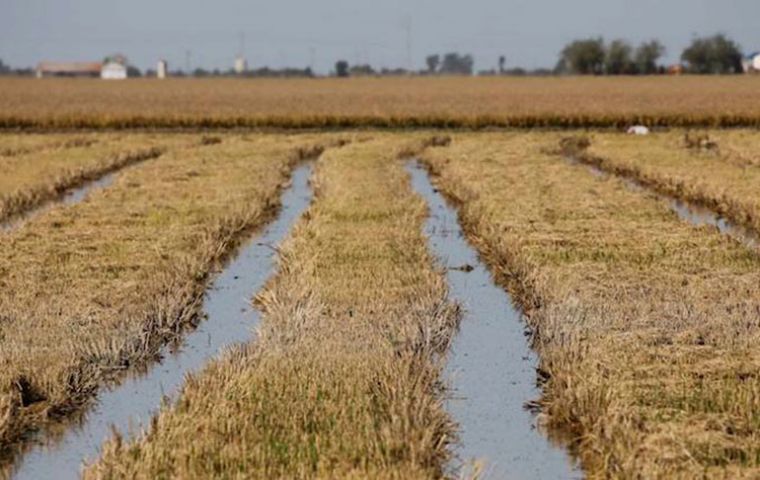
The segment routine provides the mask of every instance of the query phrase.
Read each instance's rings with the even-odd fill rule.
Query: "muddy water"
[[[729,235],[749,248],[756,250],[760,249],[760,237],[751,230],[728,220],[710,209],[697,205],[666,195],[662,194],[631,178],[620,176],[616,176],[596,166],[581,162],[572,157],[568,159],[571,163],[586,166],[594,176],[605,178],[616,177],[623,181],[627,188],[633,191],[648,193],[667,203],[670,209],[677,214],[679,218],[696,226],[706,225],[716,227],[721,233]]]
[[[275,267],[275,246],[283,239],[311,202],[312,193],[308,181],[312,166],[305,165],[295,169],[291,186],[282,194],[282,208],[276,220],[241,249],[240,253],[213,282],[208,290],[203,306],[207,319],[185,338],[179,349],[166,347],[163,360],[153,366],[143,375],[128,379],[116,387],[100,393],[95,404],[87,413],[80,425],[73,426],[60,440],[34,446],[20,461],[13,475],[18,479],[56,479],[79,478],[83,461],[95,459],[104,440],[111,436],[111,426],[128,437],[148,424],[165,397],[175,398],[187,374],[198,370],[227,347],[250,340],[260,315],[251,305],[252,296],[263,287]]]
[[[448,358],[446,372],[452,391],[446,407],[459,426],[460,443],[455,450],[457,457],[453,473],[468,476],[480,465],[483,478],[504,479],[560,479],[581,478],[582,474],[563,447],[554,444],[537,429],[535,416],[525,409],[526,402],[537,399],[542,394],[537,387],[537,357],[529,347],[524,325],[508,294],[494,283],[488,270],[465,239],[459,225],[456,211],[449,207],[442,196],[433,188],[424,169],[414,162],[407,165],[414,190],[428,202],[430,213],[426,226],[430,247],[448,271],[447,276],[451,298],[463,305],[465,313]]]
[[[23,213],[12,217],[4,222],[0,222],[0,232],[9,232],[18,228],[32,219],[48,211],[55,206],[60,205],[73,205],[81,202],[87,197],[90,192],[110,186],[116,177],[117,172],[113,172],[103,176],[96,180],[87,183],[80,187],[68,190],[57,200],[46,202],[39,206]]]

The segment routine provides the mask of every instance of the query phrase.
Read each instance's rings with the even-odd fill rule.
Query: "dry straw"
[[[696,228],[682,221],[663,204],[643,192],[632,192],[618,179],[593,176],[584,165],[571,165],[556,152],[560,134],[456,135],[448,149],[433,149],[424,158],[437,177],[437,186],[458,203],[467,234],[491,266],[498,280],[511,290],[525,311],[541,361],[540,377],[545,381],[541,409],[548,431],[569,442],[578,453],[590,478],[641,478],[756,477],[760,471],[760,383],[758,379],[760,326],[760,256],[711,228]]]

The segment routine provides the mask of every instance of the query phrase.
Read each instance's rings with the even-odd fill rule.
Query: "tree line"
[[[518,67],[507,68],[505,55],[498,58],[498,69],[481,70],[478,75],[560,75],[564,74],[587,75],[650,75],[668,73],[668,67],[660,63],[666,52],[665,46],[657,40],[646,41],[635,46],[622,38],[606,42],[602,37],[573,40],[561,50],[555,69],[542,69],[528,70]],[[717,34],[712,36],[696,38],[682,51],[680,63],[673,67],[677,73],[710,74],[735,74],[743,72],[743,54],[738,44],[723,34]],[[385,69],[377,71],[367,64],[352,66],[344,59],[336,63],[333,75],[340,77],[395,74],[434,75],[471,75],[475,72],[473,55],[452,52],[442,55],[436,54],[425,57],[426,69],[412,72],[402,69]]]
[[[564,46],[554,72],[587,75],[628,75],[665,73],[665,66],[658,64],[665,52],[665,47],[657,40],[643,42],[635,48],[628,42],[619,38],[608,43],[601,38],[588,38],[574,41]],[[743,57],[740,47],[732,40],[721,33],[708,37],[697,38],[681,53],[681,63],[677,67],[687,73],[702,74],[728,74],[743,73],[742,61]]]
[[[660,62],[667,49],[657,40],[646,41],[635,46],[623,39],[617,39],[607,42],[601,37],[575,40],[567,44],[559,53],[559,59],[554,69],[542,69],[528,70],[518,67],[507,68],[507,59],[504,55],[498,57],[498,69],[480,70],[477,75],[558,75],[565,74],[588,75],[649,75],[667,73],[667,67]],[[743,54],[738,44],[723,34],[696,38],[680,54],[681,63],[674,67],[680,72],[698,74],[734,74],[743,72]],[[417,71],[412,71],[402,68],[388,68],[376,69],[368,64],[350,65],[346,60],[337,60],[330,75],[338,77],[362,76],[433,75],[473,75],[475,62],[473,55],[449,52],[444,54],[435,54],[425,57],[425,68]],[[318,76],[309,68],[290,68],[274,69],[263,67],[240,73],[231,70],[208,70],[197,68],[191,71],[171,71],[170,76],[212,77],[217,76],[271,77],[313,77]],[[0,61],[0,75],[34,75],[34,68],[14,69]],[[130,77],[138,77],[144,74],[138,69],[130,64],[128,73]],[[155,71],[147,70],[144,76],[155,76]]]

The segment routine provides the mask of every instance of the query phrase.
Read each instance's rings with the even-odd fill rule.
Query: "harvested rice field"
[[[760,137],[754,129],[682,131],[673,127],[638,137],[602,130],[331,130],[295,131],[213,130],[139,131],[130,129],[0,133],[0,474],[0,478],[757,478],[760,474],[760,275],[758,174]]]
[[[580,160],[610,172],[631,178],[667,195],[698,204],[713,210],[734,222],[760,232],[760,138],[755,130],[703,131],[673,130],[650,138],[646,138],[616,134],[595,134],[589,139],[590,147],[576,155]]]

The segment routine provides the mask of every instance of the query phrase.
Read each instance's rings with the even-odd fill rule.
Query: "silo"
[[[240,56],[239,56],[235,58],[234,69],[235,73],[239,74],[243,74],[244,73],[248,70],[248,66],[247,61],[244,57]]]
[[[165,60],[159,60],[157,64],[157,78],[162,79],[166,78],[167,77],[168,69],[168,62]]]

